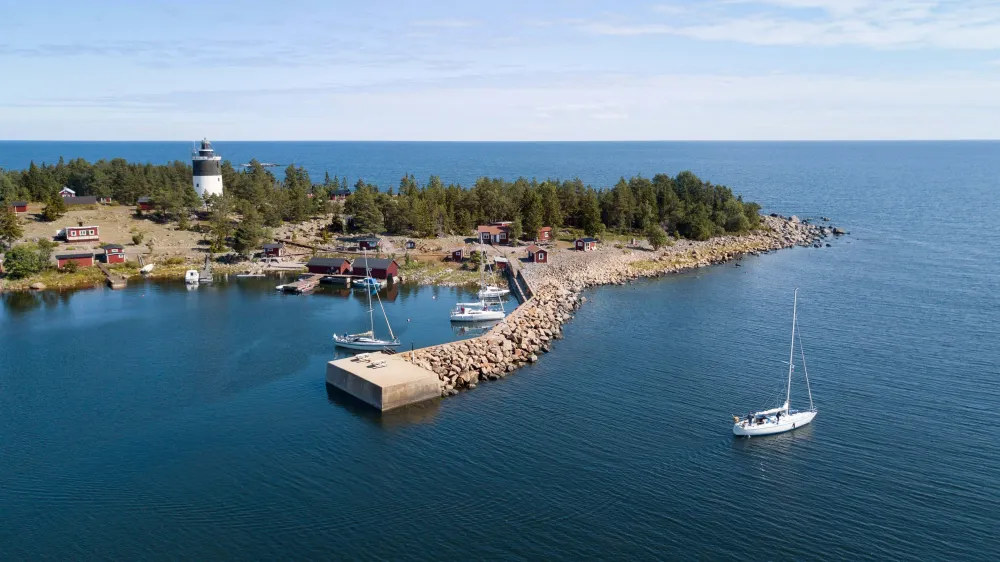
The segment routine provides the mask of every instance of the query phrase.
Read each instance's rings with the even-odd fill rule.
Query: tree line
[[[588,236],[598,236],[607,230],[628,234],[641,234],[662,244],[667,235],[699,240],[725,234],[746,232],[758,226],[760,206],[737,196],[727,187],[706,182],[690,172],[621,178],[614,186],[598,188],[584,184],[580,179],[539,181],[520,178],[514,181],[482,177],[471,186],[444,183],[435,175],[422,185],[411,175],[404,176],[397,185],[382,189],[361,179],[356,181],[345,204],[329,200],[330,193],[348,189],[348,178],[328,175],[316,183],[305,169],[290,164],[281,179],[254,159],[248,166],[237,170],[228,160],[221,165],[225,195],[206,199],[215,249],[221,251],[226,246],[246,248],[266,234],[266,228],[332,214],[331,230],[427,237],[451,234],[468,235],[480,224],[511,220],[515,236],[531,239],[542,226],[579,228]],[[154,218],[186,224],[193,212],[207,212],[192,185],[192,166],[179,160],[163,165],[129,163],[121,158],[91,163],[80,158],[65,162],[61,157],[57,165],[31,163],[27,170],[0,170],[0,198],[7,203],[18,199],[51,202],[65,185],[80,195],[106,196],[121,204],[135,204],[140,196],[152,198]]]

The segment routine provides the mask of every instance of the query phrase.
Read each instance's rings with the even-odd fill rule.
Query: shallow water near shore
[[[303,296],[277,296],[273,280],[243,280],[188,292],[181,284],[133,284],[125,290],[5,295],[0,314],[0,480],[5,517],[0,525],[3,558],[484,558],[547,559],[613,558],[992,559],[1000,549],[995,529],[1000,498],[1000,437],[991,429],[999,406],[1000,229],[996,228],[1000,143],[646,143],[630,153],[621,144],[610,158],[593,163],[605,176],[686,168],[764,203],[766,210],[802,216],[827,215],[852,234],[820,249],[797,248],[671,276],[593,290],[550,354],[506,379],[430,404],[380,417],[325,388],[323,363],[334,356],[329,335],[365,320],[361,301],[332,291]],[[733,440],[730,414],[773,405],[783,391],[793,287],[800,287],[800,323],[818,415],[812,427],[772,438]],[[459,289],[402,286],[386,307],[405,344],[425,345],[457,337],[445,317]],[[572,162],[581,158],[572,146],[544,147],[521,166],[529,176],[542,156]],[[482,174],[502,175],[517,162],[489,168],[490,146],[466,145],[465,161],[485,162]],[[807,403],[801,379],[794,380],[793,406]],[[427,167],[447,168],[449,151]]]

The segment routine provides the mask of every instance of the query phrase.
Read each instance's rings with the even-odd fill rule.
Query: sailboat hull
[[[800,428],[812,422],[816,415],[817,411],[806,411],[782,415],[780,421],[776,422],[771,418],[763,423],[759,423],[751,425],[744,421],[734,424],[733,429],[734,435],[747,437],[780,434]]]
[[[335,335],[333,338],[337,347],[354,350],[363,351],[381,350],[387,348],[394,348],[400,345],[400,341],[380,340],[375,338],[346,336],[346,337]]]

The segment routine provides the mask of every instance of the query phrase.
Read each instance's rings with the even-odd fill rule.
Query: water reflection
[[[70,289],[58,291],[51,290],[35,291],[12,291],[0,293],[0,299],[3,305],[3,311],[12,314],[23,314],[41,307],[50,308],[67,304],[72,296],[80,290],[90,290],[86,289]]]
[[[355,417],[385,428],[403,427],[415,424],[430,423],[434,421],[440,409],[441,399],[434,399],[384,412],[380,412],[371,406],[331,385],[325,384],[328,399],[331,404],[343,409]]]
[[[457,336],[462,337],[477,337],[483,335],[502,321],[500,320],[491,320],[482,322],[468,323],[451,323],[452,332]]]

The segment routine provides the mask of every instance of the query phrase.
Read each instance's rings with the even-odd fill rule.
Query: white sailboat
[[[381,350],[387,348],[392,348],[400,346],[400,341],[393,333],[379,295],[376,289],[366,291],[369,305],[370,331],[354,334],[334,334],[333,339],[338,347],[355,350],[364,351]],[[391,339],[382,339],[375,336],[374,329],[374,320],[372,298],[372,293],[374,293],[382,311]],[[371,271],[367,268],[366,273],[367,278],[371,278]]]
[[[817,411],[814,407],[809,383],[804,354],[799,335],[800,351],[810,405],[808,410],[795,410],[790,408],[790,395],[792,375],[794,371],[794,346],[797,335],[797,288],[794,293],[792,332],[785,403],[777,408],[756,412],[752,412],[743,417],[733,416],[734,420],[733,431],[734,435],[750,437],[754,436],[778,434],[793,430],[808,424],[815,418]]]
[[[485,251],[481,249],[480,274],[480,287],[479,294],[480,300],[476,302],[456,303],[455,307],[450,313],[451,322],[473,322],[501,320],[506,316],[500,294],[493,294],[489,296],[483,296],[490,289],[499,289],[495,287],[486,286],[484,276],[484,269]]]

